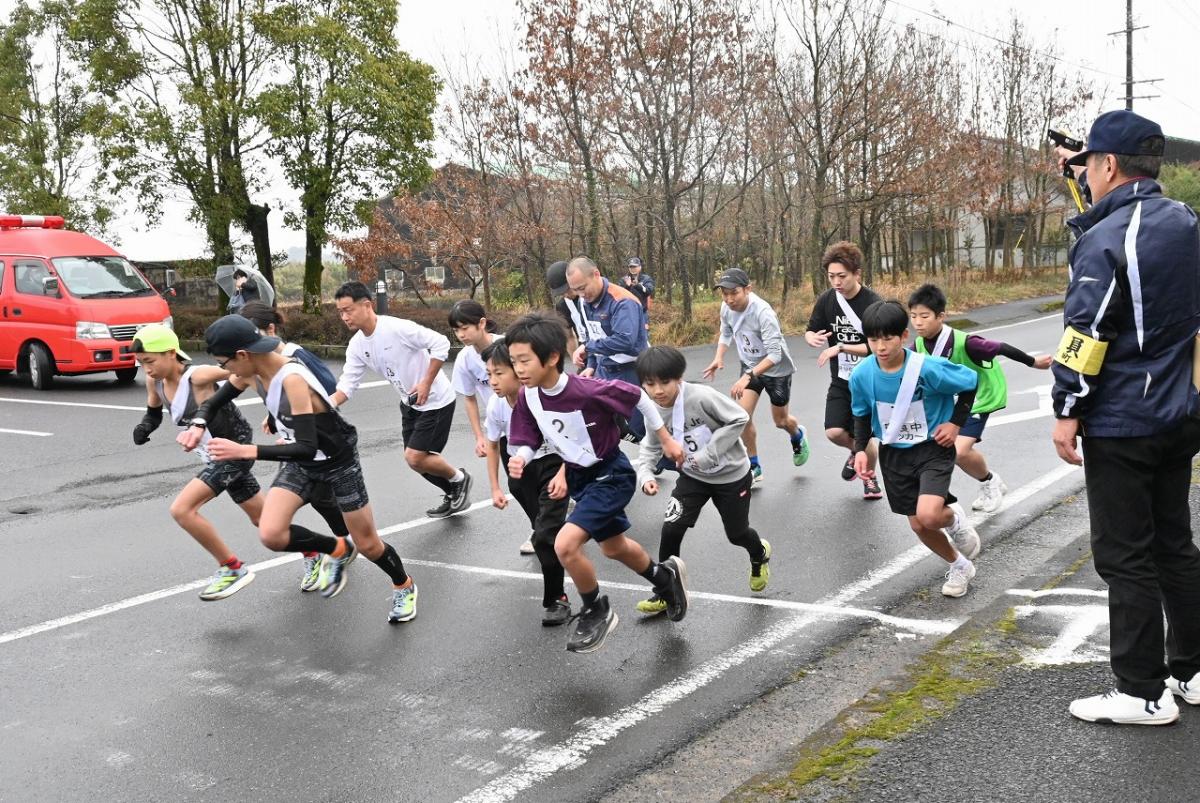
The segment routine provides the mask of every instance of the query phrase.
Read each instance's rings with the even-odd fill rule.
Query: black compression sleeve
[[[976,397],[976,389],[972,389],[958,394],[955,406],[950,417],[950,423],[960,427],[964,425],[969,417]]]
[[[211,421],[216,412],[235,399],[242,393],[243,389],[235,387],[231,382],[226,382],[218,386],[217,390],[204,402],[200,404],[194,417],[202,418],[207,421]]]
[[[1021,363],[1029,367],[1033,367],[1035,363],[1035,358],[1027,353],[1014,347],[1007,343],[1001,343],[999,354],[1013,360]]]
[[[870,414],[865,416],[854,416],[854,450],[856,453],[866,449],[873,434],[872,429],[872,418]]]
[[[160,426],[163,416],[163,410],[161,406],[157,407],[147,405],[147,410],[141,421],[134,429],[133,434],[133,438],[135,445],[141,445],[148,442],[150,434]]]
[[[295,436],[295,442],[278,445],[261,445],[257,447],[257,459],[276,461],[303,460],[313,459],[318,451],[318,442],[315,415],[310,413],[294,416],[293,429]]]

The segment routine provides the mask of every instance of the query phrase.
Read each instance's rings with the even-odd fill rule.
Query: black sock
[[[670,574],[668,569],[664,568],[662,564],[651,561],[650,565],[646,571],[638,573],[643,577],[650,582],[656,588],[664,586],[668,584],[670,580]]]
[[[743,547],[748,552],[752,562],[761,563],[765,555],[765,549],[757,532],[754,528],[749,528],[739,537],[731,537],[727,536],[732,544]]]
[[[590,608],[595,604],[599,596],[599,585],[596,588],[589,592],[580,591],[580,593],[584,608]]]
[[[426,473],[420,475],[427,481],[440,489],[447,494],[452,492],[453,485],[449,479]]]
[[[324,554],[331,554],[338,547],[338,539],[332,536],[317,533],[300,525],[292,524],[289,528],[289,541],[283,551],[292,552],[316,552]]]
[[[394,585],[401,586],[405,584],[409,578],[404,568],[401,558],[391,545],[385,542],[382,556],[372,561],[390,576]]]
[[[985,477],[980,480],[980,482],[985,482],[990,481],[993,477],[992,473],[989,471]]]

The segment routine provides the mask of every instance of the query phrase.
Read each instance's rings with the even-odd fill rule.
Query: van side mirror
[[[52,276],[42,278],[42,289],[43,295],[56,297],[60,297],[59,286],[59,278]]]

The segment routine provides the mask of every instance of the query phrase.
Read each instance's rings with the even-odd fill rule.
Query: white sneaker
[[[974,563],[968,563],[965,568],[958,568],[952,564],[946,575],[946,581],[942,587],[942,592],[945,596],[957,598],[964,596],[967,592],[970,580],[976,576],[976,569]]]
[[[1164,725],[1176,722],[1179,717],[1179,710],[1170,689],[1166,689],[1158,700],[1149,700],[1124,694],[1115,689],[1105,694],[1077,699],[1070,704],[1069,711],[1076,718],[1091,722],[1119,724]]]
[[[972,503],[972,509],[990,513],[995,512],[1000,507],[1004,495],[1008,490],[1007,486],[999,476],[993,472],[991,479],[980,483],[979,493]]]
[[[1200,671],[1187,681],[1180,681],[1173,677],[1168,677],[1165,682],[1168,690],[1175,695],[1180,697],[1186,702],[1192,705],[1200,705]]]
[[[520,554],[527,555],[535,554],[535,550],[531,539],[527,539],[520,545],[519,550]]]
[[[953,523],[942,530],[951,540],[960,553],[969,560],[975,559],[979,553],[981,546],[981,542],[978,533],[970,521],[961,505],[956,502],[948,506],[957,516],[957,528]]]

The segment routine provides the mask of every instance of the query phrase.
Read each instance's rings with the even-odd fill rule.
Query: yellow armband
[[[1097,340],[1068,326],[1065,330],[1054,356],[1054,360],[1068,368],[1086,376],[1094,376],[1100,372],[1107,349],[1108,343]]]

